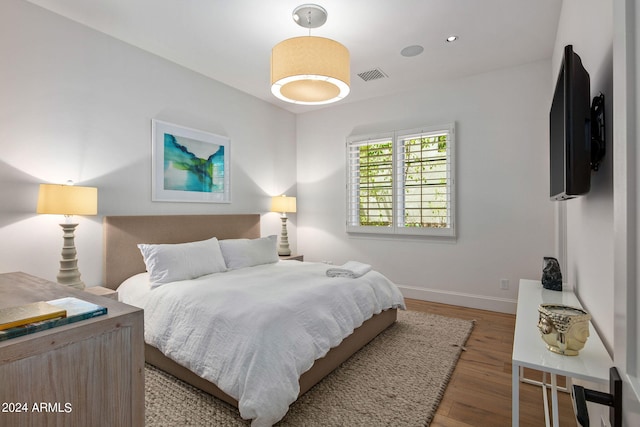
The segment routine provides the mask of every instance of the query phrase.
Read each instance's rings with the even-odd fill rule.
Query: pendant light
[[[309,29],[309,35],[285,40],[273,47],[271,59],[271,89],[273,94],[280,99],[287,102],[306,105],[319,105],[335,102],[347,96],[350,90],[350,75],[349,52],[345,46],[331,39],[310,35],[311,28],[321,27],[327,20],[327,11],[319,5],[311,4],[305,4],[293,9],[293,19],[298,25]]]

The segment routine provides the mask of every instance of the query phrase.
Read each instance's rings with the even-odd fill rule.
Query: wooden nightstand
[[[100,286],[95,286],[91,287],[86,287],[83,291],[88,292],[94,295],[103,296],[117,301],[118,300],[118,296],[117,291],[107,288]]]
[[[291,254],[292,255],[287,255],[279,256],[280,260],[290,260],[303,261],[303,255],[299,255]]]
[[[25,403],[29,413],[0,413],[0,424],[16,426],[110,426],[133,427],[144,425],[144,349],[143,310],[138,308],[22,273],[0,273],[0,308],[10,307],[71,296],[106,307],[108,314],[6,340],[0,342],[0,376],[2,383],[0,390],[0,402]],[[41,402],[56,410],[32,411],[33,405]]]

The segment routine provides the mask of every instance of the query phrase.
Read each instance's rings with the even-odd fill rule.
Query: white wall
[[[564,0],[560,18],[552,62],[553,83],[548,89],[552,94],[560,65],[565,45],[572,44],[575,52],[580,56],[584,67],[590,75],[591,91],[592,98],[601,92],[605,95],[605,104],[607,152],[598,172],[593,172],[591,178],[591,190],[586,196],[558,203],[559,249],[564,265],[563,277],[574,289],[586,310],[592,315],[592,321],[610,353],[613,347],[614,309],[614,226],[613,205],[615,188],[613,177],[613,97],[613,0]],[[602,419],[608,422],[608,408],[588,402],[589,414],[592,424],[600,425]],[[584,387],[605,391],[609,388],[604,385],[583,383]]]
[[[554,229],[553,205],[548,198],[548,113],[551,96],[550,62],[543,61],[512,69],[505,69],[464,79],[441,82],[429,88],[400,95],[341,105],[299,115],[297,120],[298,210],[297,217],[299,248],[307,260],[328,261],[338,264],[354,259],[370,263],[400,286],[407,296],[468,306],[514,312],[518,280],[522,278],[539,279],[541,275],[542,257],[552,253]],[[425,238],[380,238],[349,236],[345,231],[345,140],[349,135],[446,123],[456,121],[457,165],[457,214],[458,238],[454,243]],[[502,278],[510,280],[510,290],[500,290],[499,283]]]
[[[99,190],[99,216],[79,218],[76,240],[82,277],[88,286],[102,284],[102,215],[127,214],[263,213],[262,234],[279,234],[280,222],[277,214],[270,212],[270,196],[296,190],[295,115],[186,69],[20,0],[3,0],[0,5],[0,148],[2,155],[0,162],[0,272],[23,271],[55,281],[62,244],[61,218],[35,214],[38,184],[44,182],[63,183],[70,179],[81,185],[97,186]],[[232,204],[170,203],[151,202],[151,118],[158,119],[230,137]],[[290,223],[291,242],[295,250],[295,225]]]
[[[640,218],[638,191],[640,187],[640,150],[638,150],[638,125],[640,121],[640,57],[638,53],[640,46],[640,33],[637,28],[640,23],[640,11],[635,0],[613,0],[614,16],[613,20],[614,34],[614,97],[613,108],[615,112],[614,131],[615,142],[613,147],[614,161],[614,289],[614,362],[623,380],[623,426],[640,426],[640,342],[637,338],[640,334],[640,325],[638,311],[640,304],[640,286],[638,282],[640,261],[640,234],[639,230]]]
[[[598,172],[592,172],[590,192],[586,196],[558,203],[565,203],[566,221],[566,271],[563,271],[564,279],[573,286],[585,308],[593,317],[593,322],[609,350],[613,347],[613,234],[613,199],[614,195],[612,141],[614,117],[613,112],[613,8],[611,0],[565,0],[563,4],[552,62],[553,84],[547,90],[552,94],[565,45],[572,44],[575,52],[581,57],[584,67],[590,75],[592,97],[601,92],[605,95],[605,104],[607,152]]]
[[[0,272],[20,270],[55,280],[62,241],[57,218],[34,214],[38,183],[72,181],[99,187],[99,217],[79,218],[76,242],[84,281],[89,285],[102,283],[102,214],[225,213],[268,212],[270,195],[286,192],[297,195],[299,212],[290,216],[289,229],[292,247],[310,260],[340,263],[352,258],[371,263],[401,286],[408,296],[489,309],[514,311],[518,278],[540,278],[542,257],[553,252],[553,206],[548,200],[548,114],[551,80],[548,61],[441,83],[420,91],[353,104],[341,104],[296,116],[188,70],[19,0],[8,0],[0,3],[0,51],[5,59],[0,68],[0,145],[3,154],[0,164],[0,240]],[[451,122],[457,123],[457,177],[458,239],[453,243],[427,239],[393,239],[350,237],[345,232],[345,138],[352,134]],[[231,141],[232,204],[151,203],[150,124],[152,117],[230,137]],[[263,216],[263,234],[279,233],[278,215],[269,213]],[[512,288],[500,291],[499,280],[508,278]]]

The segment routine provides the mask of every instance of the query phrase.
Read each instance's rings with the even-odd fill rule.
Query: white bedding
[[[294,261],[280,262],[213,274],[187,281],[175,282],[150,290],[147,273],[135,276],[118,288],[119,300],[144,309],[145,341],[161,350],[165,355],[216,385],[227,394],[238,400],[242,418],[252,419],[252,427],[270,426],[280,420],[299,394],[299,377],[312,366],[315,360],[322,357],[373,315],[390,308],[404,308],[403,297],[395,285],[377,271],[371,271],[356,279],[326,276],[327,264]]]

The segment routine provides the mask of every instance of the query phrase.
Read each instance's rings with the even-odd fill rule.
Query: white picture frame
[[[230,178],[230,141],[227,137],[158,120],[152,118],[152,201],[159,202],[182,202],[231,203]]]

